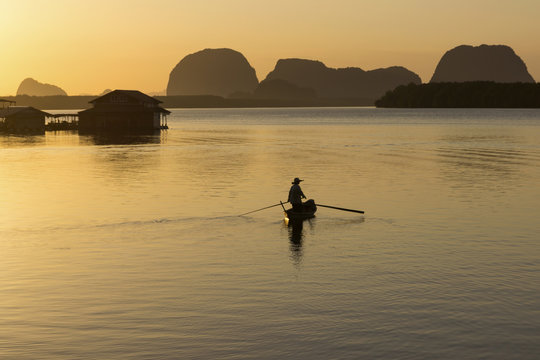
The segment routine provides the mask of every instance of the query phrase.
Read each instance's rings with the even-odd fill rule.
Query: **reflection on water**
[[[164,144],[166,141],[166,137],[167,131],[155,131],[121,134],[123,133],[110,133],[88,134],[81,134],[79,137],[81,145],[128,145],[151,144]]]
[[[84,134],[79,135],[77,131],[51,131],[36,133],[16,133],[12,134],[0,133],[0,148],[38,146],[48,145],[52,146],[57,145],[70,145],[74,144],[74,140],[78,140],[78,144],[83,145],[131,145],[154,144],[166,144],[167,136],[167,131],[164,130],[160,131],[153,131],[145,133],[130,133],[126,134],[116,133]]]
[[[303,231],[303,226],[304,220],[290,220],[286,226],[288,226],[288,232],[290,244],[290,257],[293,262],[297,266],[301,264],[303,255],[303,248],[302,250],[304,236]]]
[[[472,148],[450,148],[441,148],[436,150],[443,164],[449,165],[447,168],[451,174],[454,171],[456,176],[464,181],[468,181],[472,180],[479,181],[493,177],[502,179],[507,178],[519,170],[519,165],[524,159],[515,152]],[[456,168],[460,170],[455,173]]]
[[[0,132],[0,149],[5,148],[16,147],[37,146],[41,146],[45,144],[45,136],[41,135],[17,134],[6,134]]]
[[[527,174],[529,166],[537,163],[540,159],[537,154],[528,150],[522,150],[524,140],[520,135],[499,134],[483,135],[479,134],[473,135],[445,136],[440,140],[444,145],[433,150],[441,164],[440,172],[452,187],[466,189],[474,189],[476,197],[485,192],[490,192],[495,195],[508,191],[519,182],[522,176],[531,176]]]
[[[540,111],[344,109],[272,109],[174,110],[169,122],[170,129],[157,134],[110,136],[58,132],[35,136],[0,135],[0,359],[140,359],[296,358],[317,359],[390,359],[535,358],[539,352],[537,310],[539,306],[538,199],[540,195]],[[366,216],[320,207],[316,219],[281,226],[281,210],[277,207],[240,217],[232,216],[286,199],[292,177],[304,178],[303,192],[325,204],[366,211]]]
[[[253,135],[256,135],[256,132],[245,129],[236,129],[195,129],[183,130],[185,135],[184,142],[186,144],[211,145],[234,145],[245,144],[254,142]]]

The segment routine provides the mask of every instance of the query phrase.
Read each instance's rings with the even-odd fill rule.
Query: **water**
[[[0,359],[405,359],[534,359],[540,351],[540,250],[539,244],[540,110],[394,110],[351,108],[345,109],[248,109],[174,110],[169,120],[170,129],[155,136],[95,137],[62,132],[30,137],[2,136],[0,140]],[[322,204],[365,210],[366,216],[323,208],[300,229],[285,227],[279,206],[242,217],[236,215],[286,200],[291,180],[298,176],[306,180],[301,184],[305,194]]]

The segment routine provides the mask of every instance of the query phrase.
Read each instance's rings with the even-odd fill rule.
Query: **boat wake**
[[[197,226],[199,225],[206,226],[214,224],[218,226],[220,222],[227,222],[228,225],[235,222],[242,223],[252,223],[256,220],[249,217],[227,216],[217,216],[215,217],[181,217],[159,218],[140,220],[117,221],[97,223],[89,223],[67,224],[38,226],[23,228],[0,229],[0,234],[10,234],[35,233],[73,231],[88,231],[102,229],[116,230],[126,228],[141,228],[159,225],[168,225],[181,224]]]

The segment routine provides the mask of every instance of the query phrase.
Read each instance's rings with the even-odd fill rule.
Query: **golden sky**
[[[0,0],[0,32],[3,44],[0,59],[0,95],[13,95],[23,78],[32,77],[39,81],[60,86],[70,95],[100,93],[107,88],[136,89],[148,92],[164,91],[170,71],[186,55],[207,48],[231,48],[244,54],[262,81],[278,59],[295,57],[320,60],[330,67],[359,67],[366,70],[397,65],[404,66],[420,75],[424,82],[429,81],[440,58],[446,51],[458,45],[503,44],[511,46],[526,63],[535,81],[540,81],[540,43],[537,38],[540,33],[540,1],[535,0],[277,0],[93,0]]]

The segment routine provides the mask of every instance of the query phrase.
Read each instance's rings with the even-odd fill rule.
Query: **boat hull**
[[[292,209],[285,210],[284,214],[287,221],[300,221],[312,218],[315,216],[315,212],[317,211],[317,207],[315,204],[314,200],[309,200],[303,203],[304,209],[305,210],[301,212],[297,212]]]

